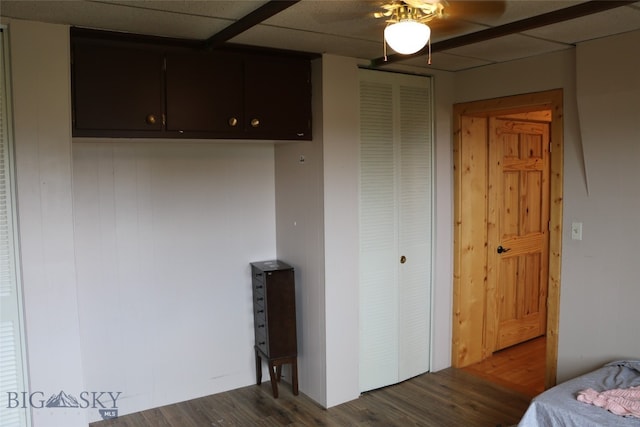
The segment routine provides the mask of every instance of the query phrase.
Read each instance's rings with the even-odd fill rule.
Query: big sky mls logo
[[[117,400],[122,392],[95,392],[83,391],[76,397],[63,391],[51,395],[46,401],[44,392],[37,391],[32,393],[24,392],[7,392],[7,409],[21,408],[25,408],[29,407],[37,409],[45,408],[68,408],[97,409],[103,420],[117,418],[118,414]]]

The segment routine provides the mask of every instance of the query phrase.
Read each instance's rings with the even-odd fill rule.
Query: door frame
[[[549,260],[547,306],[545,389],[556,385],[562,242],[563,181],[563,89],[554,90],[455,104],[453,110],[454,210],[453,322],[452,329],[452,367],[461,367],[476,363],[491,355],[486,339],[487,331],[491,326],[487,324],[487,196],[488,174],[488,144],[487,131],[482,138],[475,139],[469,136],[475,131],[481,134],[483,129],[488,129],[488,117],[547,110],[551,112],[550,131],[551,135],[550,172]]]

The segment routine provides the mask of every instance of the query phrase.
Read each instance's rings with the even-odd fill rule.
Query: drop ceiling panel
[[[143,34],[185,38],[204,39],[228,26],[234,20],[222,18],[213,18],[196,14],[173,13],[168,11],[135,7],[125,4],[78,1],[8,1],[2,0],[1,11],[3,16],[86,27]],[[238,11],[238,15],[242,16],[243,11]]]
[[[431,64],[428,64],[428,57],[426,56],[413,57],[409,59],[398,62],[398,64],[425,68],[428,73],[428,70],[453,71],[468,69],[490,64],[491,62],[479,59],[463,57],[441,52],[432,54]]]
[[[170,12],[179,14],[205,17],[224,18],[231,20],[237,20],[269,2],[266,0],[244,0],[240,1],[226,0],[202,1],[173,1],[143,0],[131,0],[127,1],[118,0],[107,2],[116,5],[120,5],[135,8]],[[107,3],[103,1],[86,0],[90,3]]]
[[[516,0],[514,1],[506,1],[504,11],[499,15],[494,15],[486,16],[480,15],[467,17],[469,20],[487,25],[496,26],[501,25],[539,15],[551,12],[585,2],[584,1],[566,0],[560,1],[538,0]]]
[[[268,2],[264,0],[161,1],[157,0],[82,0],[66,1],[0,0],[0,16],[6,17],[135,33],[205,40]],[[371,59],[383,57],[383,43],[384,19],[375,19],[371,14],[389,0],[303,0],[231,40],[236,43]],[[634,30],[640,30],[640,1],[632,4],[597,14],[549,26],[433,54],[432,66],[426,64],[426,56],[408,59],[399,63],[421,67],[454,71],[570,48],[578,42]],[[546,1],[539,0],[471,1],[448,0],[449,7],[446,18],[432,21],[432,43],[476,32],[576,5],[585,2],[576,0]]]
[[[354,37],[350,38],[328,34],[322,34],[301,30],[294,30],[264,25],[259,25],[230,40],[231,42],[256,46],[321,53],[327,53],[358,58],[369,58],[381,56],[383,52],[382,40],[372,41]]]
[[[579,42],[640,29],[640,1],[632,5],[609,10],[595,15],[591,15],[525,32],[525,34],[549,40],[555,40],[566,43],[573,44]]]
[[[472,58],[482,59],[488,61],[499,62],[508,61],[560,50],[571,48],[571,45],[562,44],[525,36],[518,34],[502,37],[449,50],[446,53]]]

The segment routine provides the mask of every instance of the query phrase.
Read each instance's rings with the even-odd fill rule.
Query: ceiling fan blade
[[[442,3],[446,6],[446,1],[442,0],[403,0],[406,4],[414,8],[420,8],[418,9],[426,8],[430,8],[437,4]]]
[[[491,17],[497,17],[502,15],[506,8],[506,0],[490,0],[484,1],[462,0],[458,1],[454,0],[450,0],[444,11],[445,16],[473,21],[474,16]]]

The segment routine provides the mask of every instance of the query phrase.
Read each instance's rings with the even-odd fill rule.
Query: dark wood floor
[[[120,417],[116,419],[91,424],[92,427],[191,427],[218,426],[365,426],[369,427],[416,426],[429,426],[504,427],[516,424],[524,413],[530,400],[527,396],[490,382],[459,369],[450,368],[438,372],[425,374],[402,383],[362,394],[360,398],[326,410],[304,395],[293,396],[289,387],[284,384],[280,387],[280,396],[277,400],[272,397],[270,383],[266,382],[259,386],[250,386],[193,400]]]

